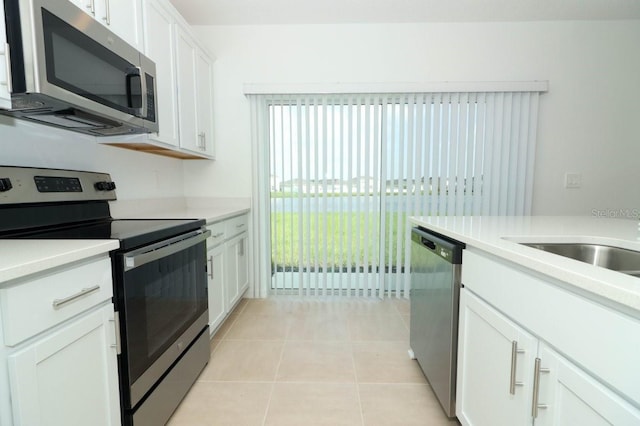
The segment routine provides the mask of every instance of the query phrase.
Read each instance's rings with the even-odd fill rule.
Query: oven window
[[[203,242],[199,244],[125,272],[123,285],[125,318],[126,344],[123,350],[127,357],[130,382],[134,382],[170,346],[207,310],[206,253],[206,246]]]
[[[184,265],[174,268],[166,264],[159,264],[161,272],[154,281],[145,286],[146,321],[147,351],[147,356],[152,356],[166,343],[166,336],[173,336],[192,318],[198,313],[198,303],[196,283],[196,270],[194,262],[189,262]],[[183,283],[177,286],[176,283]]]
[[[133,65],[46,10],[42,10],[47,80],[51,83],[86,98],[130,114],[134,113],[133,109],[141,106],[141,86],[140,77],[135,75]]]

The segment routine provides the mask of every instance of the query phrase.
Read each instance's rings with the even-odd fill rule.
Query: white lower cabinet
[[[234,237],[225,244],[226,258],[227,277],[226,284],[229,310],[237,303],[248,287],[248,267],[247,244],[248,239],[246,231]]]
[[[599,426],[612,425],[629,426],[640,425],[640,411],[616,395],[577,366],[556,352],[542,341],[539,348],[539,355],[541,366],[544,372],[540,374],[540,391],[537,403],[543,408],[538,410],[538,416],[535,421],[536,425],[550,426],[554,425],[569,426],[577,425],[584,426]]]
[[[0,425],[5,426],[115,426],[121,424],[117,359],[118,345],[116,319],[112,302],[113,288],[110,257],[104,256],[61,266],[9,282],[0,283]]]
[[[466,290],[462,288],[460,303],[458,370],[456,413],[463,425],[477,425],[506,426],[525,425],[530,421],[531,385],[531,372],[529,366],[532,365],[537,343],[535,338],[513,323]]]
[[[209,312],[209,325],[211,334],[214,335],[220,325],[240,300],[249,287],[248,224],[248,215],[244,214],[206,226],[212,235],[207,239],[208,252],[207,253]]]
[[[594,426],[599,425],[636,426],[640,424],[640,411],[572,362],[550,348],[548,344],[529,333],[465,288],[461,291],[456,415],[464,426],[507,426],[529,425],[560,426]]]
[[[76,319],[54,332],[9,356],[8,361],[14,424],[29,426],[116,425],[120,424],[117,364],[113,305],[109,303],[100,309]]]

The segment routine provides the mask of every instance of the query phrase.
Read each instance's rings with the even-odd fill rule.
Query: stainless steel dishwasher
[[[411,277],[410,302],[411,306],[410,325],[410,347],[446,414],[450,417],[455,417],[456,372],[458,325],[459,297],[463,243],[439,235],[422,228],[413,228],[411,250]]]

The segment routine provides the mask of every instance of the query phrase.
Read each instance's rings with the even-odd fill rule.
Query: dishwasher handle
[[[432,250],[435,250],[436,248],[436,243],[423,236],[421,236],[420,239],[421,244],[426,247]]]
[[[430,250],[430,251],[452,264],[462,264],[462,251],[465,247],[465,243],[451,239],[442,235],[433,233],[425,229],[418,227],[412,228],[411,237],[412,241],[420,246]]]

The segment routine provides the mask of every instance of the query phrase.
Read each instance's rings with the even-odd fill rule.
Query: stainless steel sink
[[[520,243],[520,244],[548,252],[619,272],[638,277],[640,277],[640,252],[617,247],[594,244],[574,243]]]

